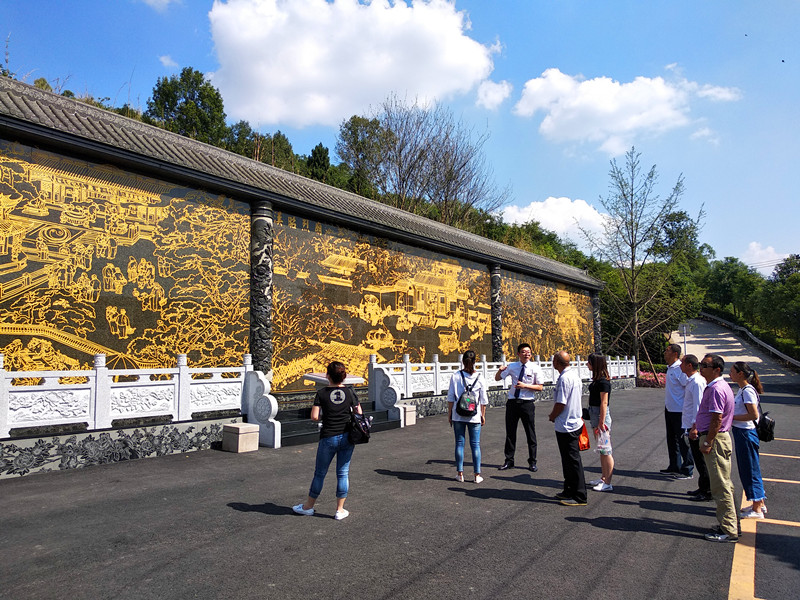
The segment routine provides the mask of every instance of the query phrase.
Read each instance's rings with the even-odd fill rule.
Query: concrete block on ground
[[[416,423],[417,405],[410,403],[400,403],[396,406],[401,410],[401,418],[402,426],[405,427],[415,425]]]
[[[247,423],[236,423],[223,425],[223,434],[222,447],[223,451],[239,453],[254,451],[258,450],[259,444],[259,425]]]

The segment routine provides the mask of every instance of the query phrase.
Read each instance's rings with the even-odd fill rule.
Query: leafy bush
[[[652,373],[650,367],[650,362],[639,360],[639,369],[641,372]],[[655,369],[656,373],[666,373],[669,365],[654,363],[653,366]]]

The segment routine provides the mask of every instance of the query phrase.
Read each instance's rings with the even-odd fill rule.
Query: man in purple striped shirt
[[[690,431],[690,438],[699,440],[700,450],[703,454],[710,481],[711,493],[717,505],[716,516],[719,524],[712,532],[705,535],[705,539],[716,542],[738,542],[738,523],[731,472],[732,445],[729,431],[733,420],[734,404],[734,396],[730,387],[722,375],[725,364],[721,356],[714,354],[707,354],[699,364],[701,374],[707,383],[696,417],[695,422]]]

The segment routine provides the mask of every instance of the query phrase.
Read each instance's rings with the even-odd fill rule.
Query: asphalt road
[[[314,517],[295,516],[290,507],[305,497],[313,472],[315,445],[239,454],[205,451],[0,481],[0,599],[254,598],[297,599],[325,598],[414,599],[485,598],[728,599],[735,551],[746,544],[713,544],[701,537],[715,523],[713,503],[691,503],[686,494],[697,482],[670,480],[657,473],[666,466],[662,390],[640,389],[613,393],[611,402],[616,468],[613,493],[590,492],[588,507],[562,507],[552,497],[562,486],[559,456],[546,402],[536,408],[540,472],[496,470],[503,457],[503,409],[490,409],[482,436],[484,482],[479,485],[454,481],[452,432],[444,416],[429,417],[408,428],[376,434],[368,445],[357,448],[352,462],[348,520],[333,520],[335,480],[330,472]],[[755,596],[767,600],[798,598],[800,586],[800,487],[800,389],[787,378],[779,393],[766,393],[763,399],[778,422],[778,440],[762,446],[762,469],[766,478],[770,522],[759,523],[755,539]],[[599,474],[599,457],[591,450],[582,454],[588,480]],[[754,565],[736,560],[737,570],[754,573]]]

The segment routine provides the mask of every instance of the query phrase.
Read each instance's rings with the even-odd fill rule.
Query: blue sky
[[[608,193],[609,163],[635,144],[645,168],[655,164],[660,175],[659,193],[665,197],[682,173],[686,188],[679,207],[695,217],[702,205],[706,213],[701,239],[715,249],[718,258],[734,256],[769,273],[775,262],[798,249],[797,159],[800,154],[800,119],[795,115],[800,97],[800,57],[794,37],[800,29],[800,4],[795,0],[756,3],[736,0],[576,1],[513,0],[423,1],[228,0],[224,2],[193,0],[1,0],[0,18],[9,68],[27,83],[44,76],[54,87],[144,108],[157,79],[189,66],[204,72],[222,92],[230,122],[243,119],[262,132],[284,131],[297,153],[306,154],[320,141],[333,151],[339,123],[353,114],[366,114],[389,94],[445,103],[478,133],[489,132],[486,153],[499,185],[510,185],[512,194],[503,216],[510,221],[535,220],[580,244],[575,221],[597,228],[603,210],[598,199]]]

